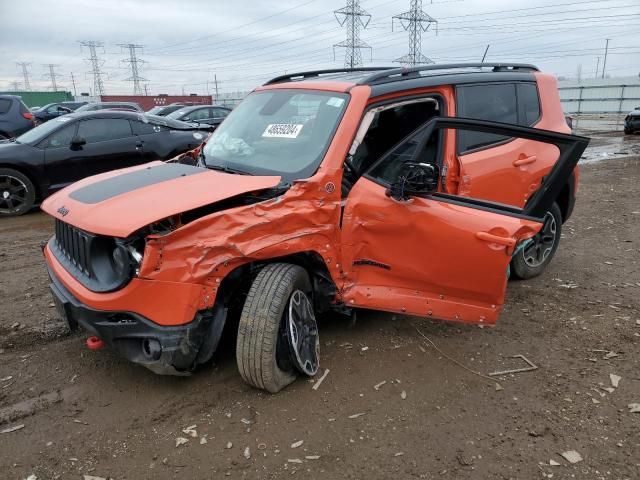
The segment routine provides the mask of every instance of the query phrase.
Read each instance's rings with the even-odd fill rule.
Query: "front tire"
[[[297,373],[292,350],[287,333],[287,316],[289,315],[291,302],[299,304],[301,294],[310,302],[311,286],[307,272],[296,264],[276,263],[265,266],[259,273],[253,282],[245,302],[239,322],[236,350],[236,358],[239,371],[243,379],[254,387],[277,393],[296,379]]]
[[[9,168],[0,168],[0,217],[17,216],[22,215],[30,211],[33,207],[36,198],[34,185],[29,178],[20,172]]]
[[[550,210],[545,214],[543,227],[540,232],[533,237],[532,241],[517,253],[511,261],[511,272],[515,278],[524,279],[529,279],[540,275],[545,269],[551,261],[554,256],[560,242],[562,225],[562,215],[558,205],[554,203]]]

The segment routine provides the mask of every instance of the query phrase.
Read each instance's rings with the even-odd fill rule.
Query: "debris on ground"
[[[206,437],[207,436],[202,436],[200,439],[200,443],[201,445],[209,443],[208,442],[208,441]]]
[[[89,475],[83,475],[83,480],[106,480],[106,478],[105,477],[101,477]]]
[[[196,429],[197,426],[196,425],[192,425],[182,430],[183,433],[192,437],[192,438],[196,438],[198,435]]]
[[[300,447],[304,442],[304,440],[300,440],[291,444],[291,448],[294,449]]]
[[[301,459],[295,458],[291,459],[288,459],[287,462],[292,463],[300,464],[303,463]]]
[[[609,374],[611,383],[614,388],[617,388],[622,377],[614,374]]]
[[[500,391],[504,390],[504,389],[500,383],[496,383],[495,386],[495,391]]]
[[[14,432],[20,430],[26,426],[24,424],[20,424],[18,425],[1,430],[0,433],[1,434],[9,433]]]
[[[386,380],[384,380],[380,382],[373,387],[376,391],[380,389],[381,387],[387,383]]]
[[[640,403],[630,403],[629,405],[628,403],[629,413],[640,413]]]
[[[316,460],[320,459],[320,455],[308,455],[304,457],[306,458],[304,459],[311,460]]]
[[[523,355],[519,354],[520,355],[514,355],[508,358],[519,358],[523,360],[529,365],[528,367],[506,370],[494,372],[487,374],[490,376],[500,376],[510,374],[522,373],[532,371],[539,368]]]
[[[323,374],[313,386],[312,388],[313,390],[317,390],[321,384],[327,376],[328,375],[330,371],[329,369],[325,369],[324,373]]]
[[[583,460],[582,456],[576,451],[574,450],[569,450],[571,451],[566,451],[561,453],[561,456],[570,463],[573,464],[577,463]]]
[[[180,446],[181,445],[186,444],[188,441],[188,439],[183,437],[177,437],[175,443],[176,448]]]
[[[559,466],[562,465],[558,462],[552,459],[550,459],[549,464],[551,466]]]
[[[349,419],[354,419],[364,415],[366,414],[363,412],[354,414],[348,416]]]
[[[232,442],[228,442],[226,445],[226,449],[231,449],[233,445]]]
[[[403,390],[400,395],[402,400],[404,400],[407,398],[407,394],[406,391]]]
[[[246,459],[249,460],[251,457],[250,447],[246,447],[243,454]]]
[[[404,452],[397,452],[394,454],[394,458],[395,457],[403,456],[404,454]]]

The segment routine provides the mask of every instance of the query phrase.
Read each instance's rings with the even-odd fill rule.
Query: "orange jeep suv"
[[[317,313],[330,311],[348,314],[364,308],[474,324],[494,325],[503,304],[508,275],[527,278],[541,273],[558,247],[562,225],[572,212],[578,181],[577,163],[589,139],[571,135],[564,118],[554,77],[525,64],[454,64],[395,69],[379,68],[316,71],[277,77],[254,91],[233,111],[197,153],[197,164],[155,162],[86,178],[49,197],[41,207],[55,219],[55,233],[44,249],[55,302],[72,329],[79,324],[94,335],[92,346],[107,344],[132,361],[161,374],[187,374],[213,356],[225,329],[235,337],[239,373],[251,385],[275,393],[293,381],[297,374],[314,375],[319,368]]]

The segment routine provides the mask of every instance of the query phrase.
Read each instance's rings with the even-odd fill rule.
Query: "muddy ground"
[[[628,404],[640,402],[640,156],[631,153],[584,166],[578,202],[554,262],[544,275],[531,281],[509,283],[506,309],[496,328],[484,329],[364,311],[352,327],[335,317],[321,323],[322,368],[331,370],[317,391],[312,380],[300,380],[275,396],[245,386],[237,372],[231,347],[190,378],[160,377],[118,358],[110,351],[88,352],[82,334],[71,334],[55,315],[39,245],[51,235],[52,223],[40,213],[0,221],[0,431],[23,425],[19,430],[0,434],[0,478],[83,479],[85,475],[117,479],[318,478],[384,479],[388,478],[461,479],[640,479],[640,413],[631,413]],[[469,373],[441,353],[482,374],[523,366],[513,355],[524,355],[538,366],[538,370],[496,378],[497,382]],[[584,460],[571,465],[559,453],[575,449]],[[181,431],[195,424],[196,438]],[[439,347],[439,352],[419,334],[418,329]],[[610,374],[622,377],[614,390]],[[596,147],[610,141],[607,136],[593,142]],[[189,439],[176,448],[176,437]]]

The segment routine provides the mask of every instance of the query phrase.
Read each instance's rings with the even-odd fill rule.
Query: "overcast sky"
[[[213,78],[217,76],[220,92],[249,89],[282,72],[344,66],[344,49],[334,49],[333,44],[343,41],[347,33],[335,20],[333,11],[346,5],[344,0],[225,0],[0,0],[0,89],[13,90],[15,81],[22,87],[23,77],[16,62],[28,62],[32,89],[50,89],[45,64],[57,64],[58,84],[72,91],[70,72],[74,73],[78,93],[89,92],[93,85],[87,61],[88,50],[79,45],[80,40],[102,41],[105,47],[97,52],[103,64],[105,91],[109,94],[128,94],[132,92],[126,52],[117,44],[134,43],[145,46],[138,56],[146,62],[139,68],[150,93],[213,93]],[[423,54],[438,62],[480,61],[486,45],[490,44],[486,61],[508,61],[534,63],[544,70],[562,76],[575,77],[580,67],[583,77],[594,77],[599,56],[601,73],[606,38],[610,39],[606,70],[608,76],[637,76],[640,71],[640,0],[434,0],[423,0],[423,10],[438,21],[437,35],[434,25],[422,36]],[[410,0],[362,0],[360,6],[371,14],[369,26],[361,31],[361,39],[373,48],[361,51],[365,65],[393,65],[393,61],[408,52],[408,35],[396,21],[392,32],[392,17],[409,9]]]

